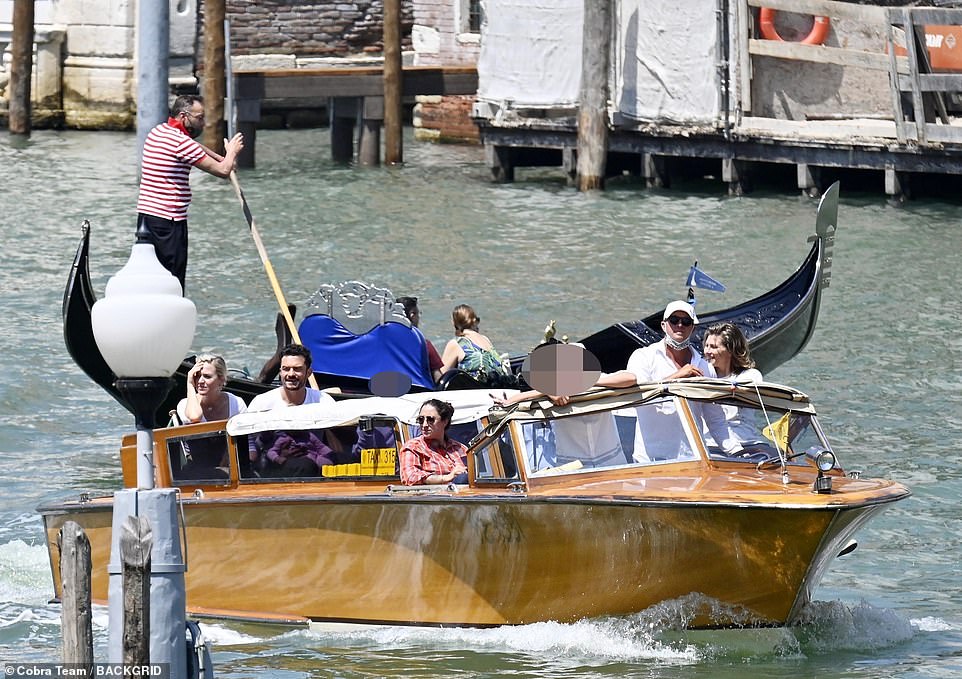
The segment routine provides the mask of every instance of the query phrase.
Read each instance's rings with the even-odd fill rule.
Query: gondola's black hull
[[[713,312],[699,313],[699,325],[695,337],[699,347],[704,331],[713,323],[725,321],[734,323],[745,333],[758,368],[764,373],[768,373],[800,352],[811,338],[818,318],[822,292],[829,285],[831,257],[837,223],[838,183],[825,193],[819,206],[812,248],[804,262],[792,276],[771,291],[737,306]],[[122,405],[132,412],[131,407],[114,385],[115,378],[95,342],[91,322],[91,309],[96,300],[89,276],[89,224],[85,222],[82,236],[70,274],[63,301],[64,337],[69,354],[83,371]],[[624,368],[631,352],[661,339],[661,311],[640,320],[618,323],[581,340],[587,349],[596,355],[604,371],[611,372]],[[172,377],[171,392],[157,410],[157,421],[164,421],[186,390],[186,376],[193,363],[191,357],[184,360]],[[232,374],[224,389],[248,401],[275,386]],[[359,379],[317,374],[320,387],[336,387],[348,393],[366,393],[368,382]],[[468,380],[456,379],[451,384],[463,387]]]

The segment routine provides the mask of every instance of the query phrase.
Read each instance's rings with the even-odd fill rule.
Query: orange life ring
[[[830,19],[825,16],[814,16],[814,22],[811,32],[799,43],[809,45],[819,45],[823,43],[828,34],[830,26]],[[759,17],[761,33],[765,39],[777,41],[784,41],[775,28],[774,24],[775,10],[768,8],[761,8]]]

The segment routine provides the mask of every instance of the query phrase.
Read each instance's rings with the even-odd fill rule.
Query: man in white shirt
[[[625,370],[602,376],[597,382],[597,386],[614,387],[625,387],[648,382],[657,382],[689,377],[716,377],[713,368],[691,344],[691,337],[698,320],[692,304],[677,299],[666,306],[661,324],[664,336],[660,342],[636,350],[631,354]],[[671,399],[666,398],[657,402],[638,406],[633,459],[638,462],[666,459],[694,459],[696,455],[689,443]],[[711,430],[719,434],[715,440],[729,441],[731,437],[725,432],[724,415],[715,406],[702,407],[694,415],[703,417]]]
[[[326,402],[334,403],[334,399],[328,394],[307,386],[311,371],[312,360],[310,350],[299,344],[290,344],[280,351],[280,376],[281,386],[254,397],[248,407],[247,412],[267,411],[285,407]],[[259,465],[267,475],[288,477],[293,476],[316,476],[320,474],[320,467],[306,455],[288,458],[286,455],[273,462],[267,459],[268,449],[277,441],[275,436],[249,436],[249,454],[251,462]]]
[[[311,371],[312,360],[310,350],[299,344],[290,344],[280,352],[280,376],[281,386],[253,398],[247,409],[248,412],[264,411],[290,406],[334,401],[330,395],[318,390],[307,386]]]

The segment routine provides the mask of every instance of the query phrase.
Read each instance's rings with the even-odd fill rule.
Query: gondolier
[[[243,138],[239,132],[225,142],[225,155],[221,156],[194,140],[204,128],[204,107],[202,98],[195,95],[183,95],[176,98],[171,108],[168,120],[155,126],[148,134],[144,143],[138,204],[138,231],[143,225],[154,245],[158,260],[178,278],[184,291],[188,251],[187,218],[191,197],[189,174],[192,167],[197,167],[215,176],[227,178],[234,169],[237,156],[243,148]]]

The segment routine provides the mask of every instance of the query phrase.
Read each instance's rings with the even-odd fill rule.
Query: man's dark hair
[[[298,356],[304,358],[306,367],[310,368],[312,364],[312,358],[310,350],[306,347],[300,344],[292,343],[284,347],[281,351],[279,355],[281,359],[286,356]]]
[[[203,100],[202,96],[190,94],[191,95],[181,95],[176,98],[170,108],[170,117],[175,117],[182,112],[190,112],[195,102],[203,104]]]
[[[418,305],[418,298],[411,296],[402,296],[396,298],[396,302],[402,305],[406,316],[410,319],[411,315]]]

